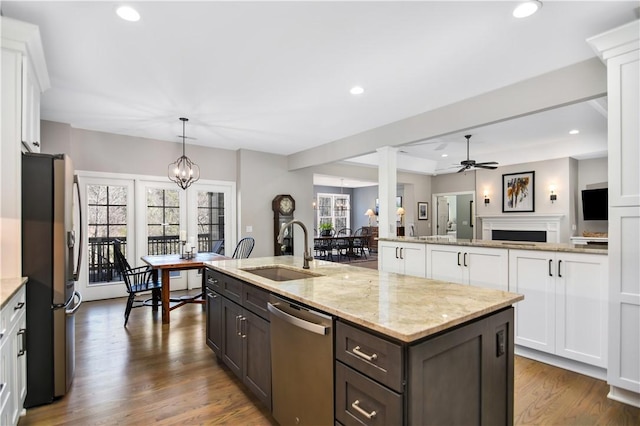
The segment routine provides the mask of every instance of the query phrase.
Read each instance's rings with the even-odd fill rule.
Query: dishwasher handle
[[[290,324],[316,334],[322,335],[326,335],[330,327],[325,326],[304,320],[288,313],[282,310],[277,307],[278,303],[274,304],[268,302],[267,307],[269,312],[275,316]],[[306,312],[313,313],[308,311]]]

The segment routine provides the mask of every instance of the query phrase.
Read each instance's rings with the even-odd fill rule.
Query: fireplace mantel
[[[561,221],[564,215],[560,214],[552,215],[508,214],[508,215],[482,216],[477,216],[482,222],[482,240],[492,240],[492,230],[531,231],[546,231],[547,238],[547,242],[556,243],[560,243],[560,227]]]

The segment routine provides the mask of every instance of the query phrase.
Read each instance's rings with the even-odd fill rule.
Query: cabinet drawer
[[[211,270],[207,278],[206,285],[212,288],[217,292],[238,304],[242,304],[242,294],[243,282],[219,272]]]
[[[205,283],[206,287],[210,289],[219,293],[222,292],[219,274],[209,269],[205,269]]]
[[[20,316],[26,312],[26,290],[24,284],[6,303],[0,314],[0,334],[8,332],[17,321]]]
[[[402,392],[403,388],[402,384],[403,378],[402,365],[404,365],[402,348],[398,345],[373,335],[367,332],[338,321],[336,325],[336,358],[348,365],[398,392]]]
[[[246,308],[265,319],[269,320],[269,313],[268,315],[267,305],[269,298],[269,293],[266,291],[252,285],[243,283],[242,296],[242,305]]]
[[[337,421],[346,426],[353,425],[401,425],[403,421],[402,414],[403,407],[402,396],[386,388],[339,362],[336,362],[336,375],[335,408]]]

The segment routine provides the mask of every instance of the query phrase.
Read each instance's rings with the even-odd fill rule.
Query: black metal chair
[[[124,315],[125,319],[124,326],[127,325],[131,309],[144,306],[152,306],[154,311],[157,310],[161,299],[161,284],[153,270],[149,267],[142,267],[132,268],[128,262],[122,251],[121,241],[115,240],[113,244],[115,261],[116,267],[122,276],[126,286],[127,291],[129,295]],[[142,300],[136,299],[136,294],[151,291],[152,295],[152,299]]]
[[[353,239],[352,243],[354,252],[358,253],[366,259],[367,259],[367,252],[369,249],[369,237],[363,229],[364,228],[360,228],[355,231],[354,236],[358,237]]]
[[[241,259],[249,257],[254,247],[255,243],[254,238],[250,237],[245,237],[240,240],[237,245],[232,256],[233,259]]]

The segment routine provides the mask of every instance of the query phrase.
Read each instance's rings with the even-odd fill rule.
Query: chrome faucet
[[[308,245],[308,232],[306,226],[300,221],[294,219],[287,223],[282,225],[277,240],[279,244],[283,244],[284,240],[284,235],[285,229],[292,225],[296,223],[302,227],[304,234],[304,238],[303,269],[309,269],[309,261],[313,260]]]

